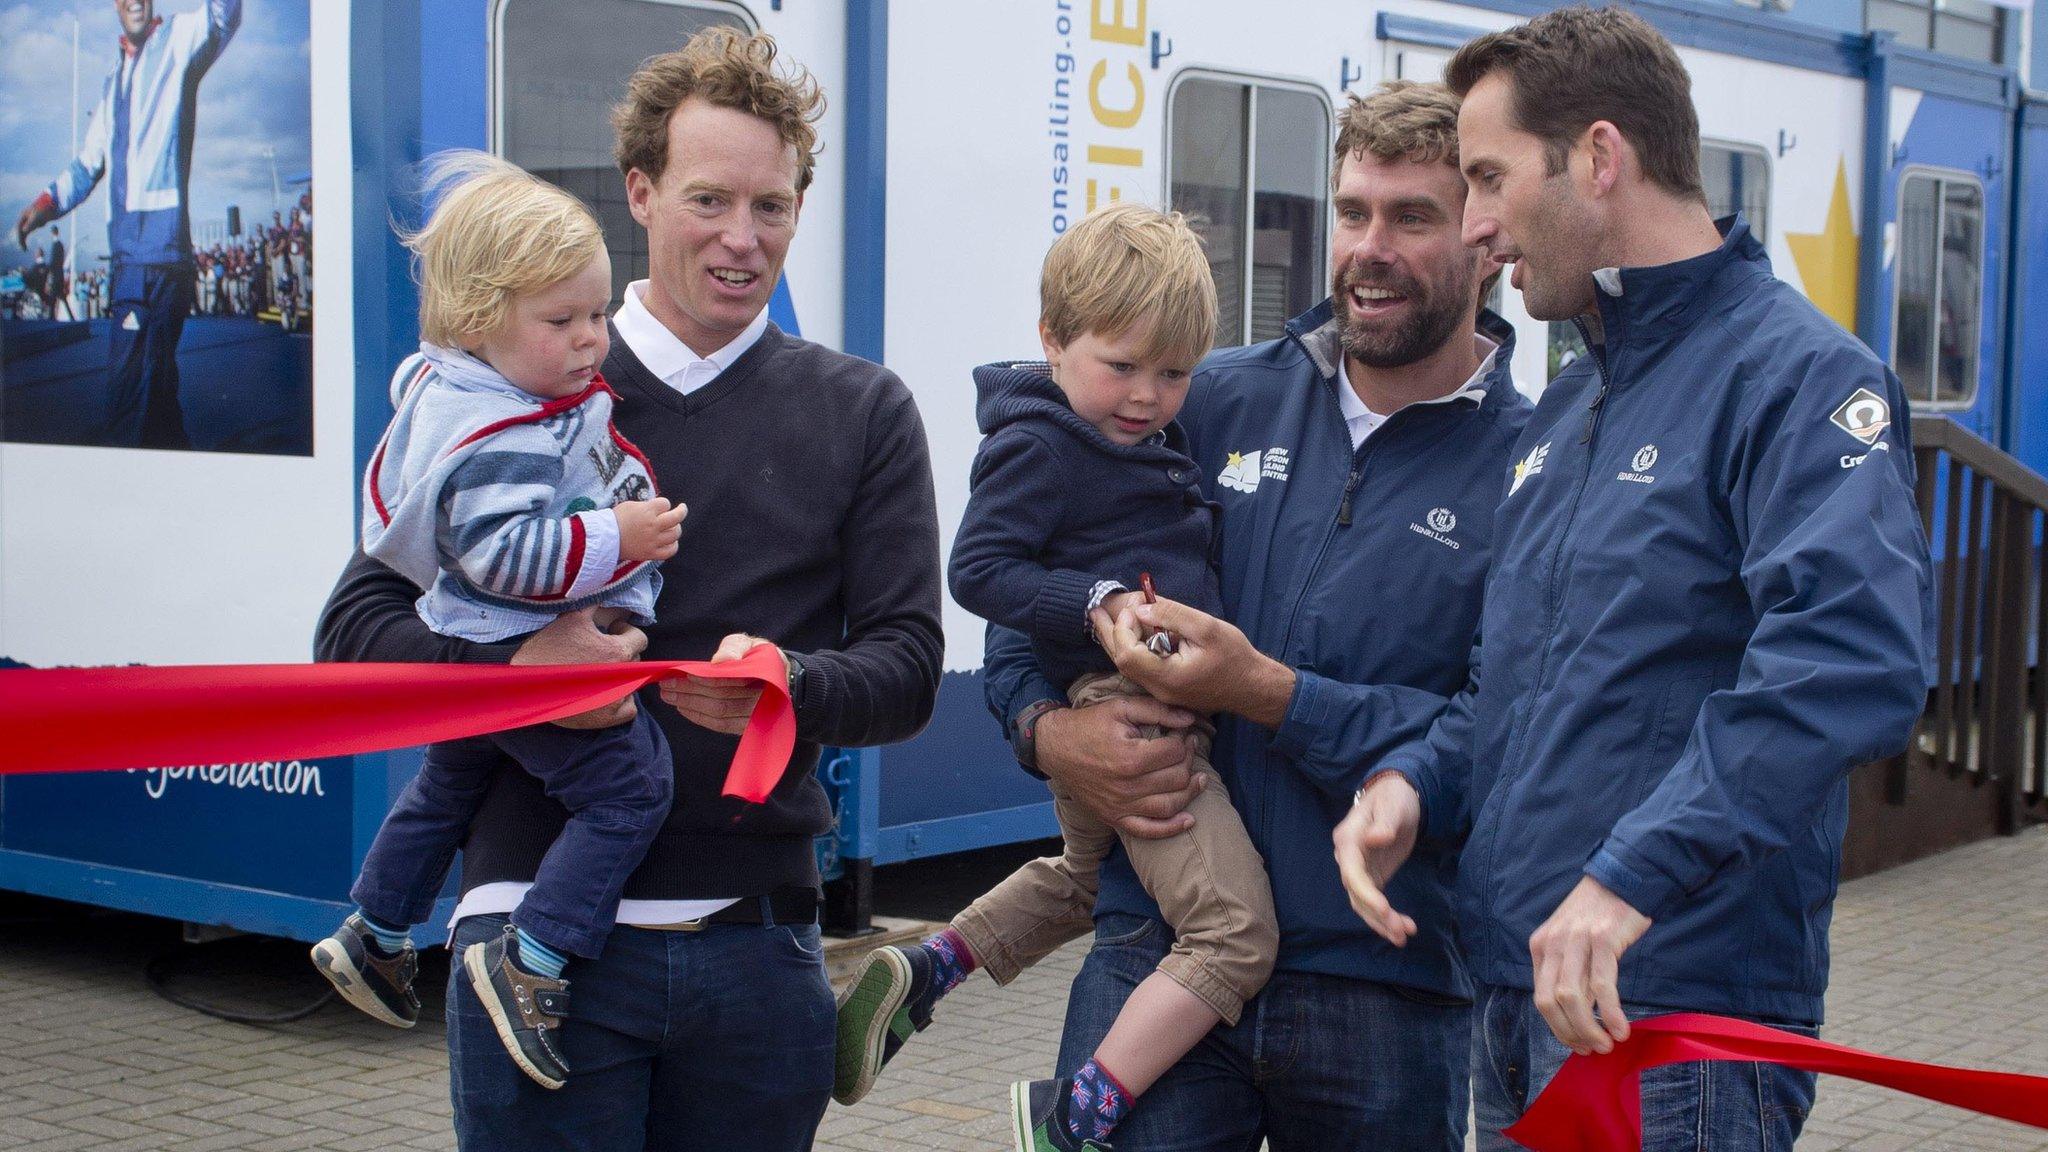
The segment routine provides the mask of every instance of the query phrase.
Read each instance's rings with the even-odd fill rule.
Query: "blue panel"
[[[1891,44],[1887,49],[1892,57],[1890,83],[1895,86],[1913,89],[1950,99],[2007,108],[2014,106],[2020,90],[2016,74],[2008,69],[1982,62]]]
[[[1885,309],[1886,295],[1881,289],[1885,276],[1883,238],[1885,225],[1894,215],[1889,157],[1889,100],[1891,32],[1873,32],[1865,88],[1864,142],[1860,200],[1858,288],[1856,334],[1883,357],[1888,346],[1885,337],[1889,323]]]
[[[1487,29],[1404,16],[1382,12],[1378,16],[1376,23],[1376,38],[1383,40],[1394,40],[1455,50],[1469,40],[1486,33]]]
[[[932,723],[914,740],[882,750],[879,825],[884,829],[956,816],[1040,803],[1048,799],[1046,785],[1021,770],[984,703],[981,672],[946,672],[942,679]]]
[[[482,149],[488,145],[489,104],[488,83],[488,0],[429,0],[419,5],[421,37],[417,59],[425,97],[420,112],[420,137],[423,154],[456,147]]]
[[[2009,395],[2007,449],[2034,471],[2048,474],[2048,102],[2030,99],[2019,108],[2014,260],[2017,264],[2011,310],[2012,356],[2008,367]]]
[[[1895,221],[1900,181],[1916,166],[1968,174],[1981,185],[1983,197],[1984,252],[1980,292],[1977,392],[1969,409],[1941,411],[1991,443],[2000,443],[2000,382],[2003,376],[2007,242],[2009,221],[2008,180],[2011,121],[2004,107],[1929,95],[1920,100],[1911,124],[1907,126],[1886,176],[1886,219]],[[1886,267],[1874,293],[1879,311],[1875,348],[1889,359],[1896,288],[1895,265]]]
[[[786,275],[779,277],[771,297],[769,308],[769,319],[788,335],[800,337],[801,333]]]
[[[1032,805],[974,813],[909,825],[881,829],[875,863],[885,864],[996,845],[1055,836],[1060,833],[1050,800]]]
[[[847,67],[843,293],[843,351],[879,363],[883,362],[885,342],[888,26],[888,0],[850,0],[847,11]]]
[[[0,844],[10,851],[296,896],[332,899],[345,892],[352,876],[351,833],[354,773],[348,759],[217,766],[204,768],[18,776],[7,780],[4,811],[0,813]]]

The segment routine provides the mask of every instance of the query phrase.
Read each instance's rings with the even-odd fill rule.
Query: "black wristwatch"
[[[806,666],[796,654],[783,650],[783,655],[788,667],[787,688],[792,708],[796,706],[800,700],[805,680]]]
[[[1043,776],[1037,765],[1037,755],[1035,733],[1037,723],[1046,713],[1068,707],[1066,702],[1049,698],[1034,702],[1018,713],[1012,724],[1012,744],[1014,753],[1020,765],[1034,774]]]

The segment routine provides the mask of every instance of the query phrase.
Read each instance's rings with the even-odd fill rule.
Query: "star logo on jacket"
[[[1514,495],[1529,478],[1541,472],[1550,447],[1549,441],[1534,447],[1526,457],[1514,466],[1509,496]]]
[[[1224,468],[1218,473],[1217,480],[1222,487],[1247,494],[1255,492],[1264,478],[1284,482],[1288,477],[1291,454],[1287,448],[1276,447],[1252,452],[1231,452],[1227,454]]]
[[[1830,415],[1831,422],[1867,446],[1874,445],[1890,424],[1889,406],[1886,400],[1869,389],[1859,387]]]

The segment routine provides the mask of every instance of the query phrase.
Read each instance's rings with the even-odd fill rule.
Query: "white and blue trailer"
[[[1330,142],[1344,95],[1392,77],[1434,78],[1460,42],[1554,6],[1544,0],[1299,0],[1255,6],[1215,0],[847,0],[290,0],[306,8],[319,293],[313,301],[311,453],[287,458],[0,443],[0,656],[29,665],[304,661],[316,616],[356,537],[358,477],[389,415],[386,377],[417,340],[414,287],[391,227],[421,157],[452,146],[493,150],[579,193],[604,220],[619,283],[645,275],[645,243],[627,214],[604,115],[636,63],[714,21],[764,29],[828,91],[821,162],[771,314],[786,330],[890,365],[914,390],[931,438],[944,546],[950,546],[976,442],[970,367],[1033,349],[1038,264],[1047,243],[1095,204],[1120,197],[1170,205],[1204,218],[1223,309],[1220,343],[1267,339],[1327,292]],[[2048,464],[2048,97],[2026,89],[2031,13],[1967,0],[1800,0],[1792,13],[1692,0],[1640,0],[1630,5],[1672,37],[1694,76],[1709,194],[1717,211],[1746,210],[1781,275],[1894,363],[1920,413],[1944,413],[2041,472]],[[330,929],[381,816],[418,761],[412,751],[331,760],[0,779],[0,888],[311,940]],[[948,602],[944,680],[932,726],[902,746],[825,754],[819,770],[839,818],[819,845],[843,927],[864,921],[873,866],[1055,833],[1044,787],[1017,770],[982,702],[982,622]],[[1516,377],[1533,394],[1570,350],[1505,287],[1499,308],[1521,328]],[[245,20],[289,0],[249,0]]]

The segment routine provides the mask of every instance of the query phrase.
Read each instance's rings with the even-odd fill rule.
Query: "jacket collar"
[[[1768,256],[1740,214],[1715,221],[1723,240],[1717,249],[1689,259],[1663,265],[1600,270],[1597,274],[1596,305],[1602,326],[1603,343],[1610,345],[1655,343],[1687,332],[1730,285],[1745,277],[1771,274]]]
[[[1288,338],[1297,342],[1326,381],[1340,381],[1343,358],[1333,299],[1327,298],[1315,307],[1289,321],[1285,327]],[[1498,345],[1490,365],[1478,386],[1485,391],[1489,403],[1512,404],[1516,394],[1511,371],[1516,335],[1513,325],[1490,309],[1482,308],[1474,330]]]
[[[1113,441],[1075,413],[1058,385],[1052,380],[1050,366],[1042,361],[996,362],[976,368],[973,373],[977,389],[977,425],[986,436],[1009,424],[1024,420],[1044,420],[1052,422],[1100,452],[1112,456],[1149,460],[1177,460],[1188,455],[1186,436],[1177,420],[1137,444],[1123,445]]]

